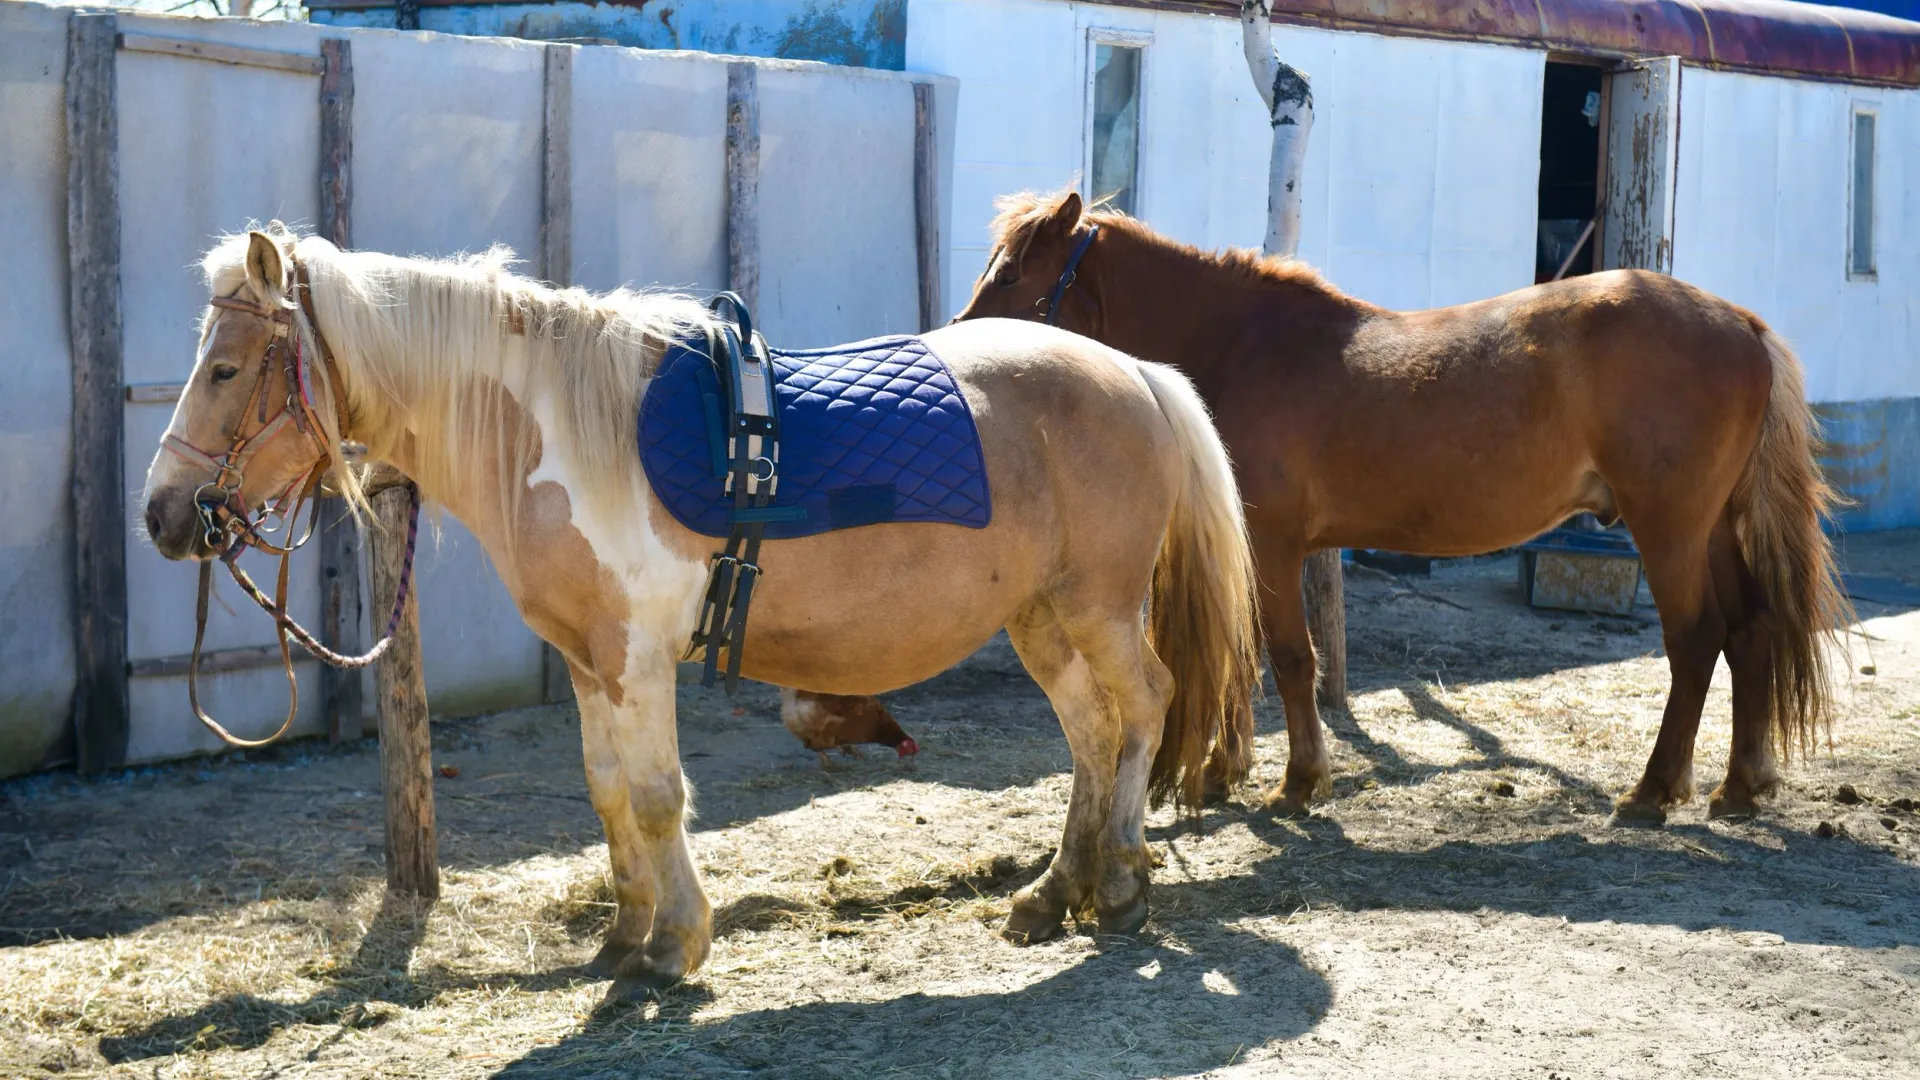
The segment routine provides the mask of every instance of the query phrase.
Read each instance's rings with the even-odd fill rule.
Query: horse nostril
[[[161,536],[162,524],[156,503],[150,501],[145,512],[145,521],[149,540],[156,540]]]

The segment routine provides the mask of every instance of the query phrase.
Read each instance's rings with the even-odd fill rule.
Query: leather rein
[[[331,650],[287,614],[290,557],[314,535],[321,503],[314,496],[325,473],[336,464],[311,399],[305,356],[293,305],[273,309],[236,296],[211,298],[212,307],[248,314],[271,323],[272,334],[259,364],[254,386],[228,448],[220,455],[211,454],[170,433],[163,438],[162,447],[195,464],[211,466],[216,474],[193,495],[205,541],[244,592],[272,617],[291,700],[281,727],[265,738],[250,741],[234,735],[202,709],[197,684],[209,611],[213,560],[200,561],[194,645],[188,669],[189,700],[197,719],[223,741],[239,749],[259,748],[276,742],[291,728],[300,703],[290,644],[296,641],[316,658],[336,667],[355,669],[374,664],[391,646],[409,595],[417,539],[420,495],[409,481],[410,510],[404,560],[392,610],[381,639],[366,653],[351,657]],[[245,466],[264,446],[291,431],[307,440],[315,459],[268,504],[250,511],[242,494]],[[311,308],[310,285],[303,266],[293,264],[301,309],[326,367],[340,431],[345,427],[337,365],[319,330]],[[268,597],[236,561],[248,547],[280,557],[274,596]],[[289,387],[285,402],[269,416],[270,388],[276,356],[281,357]],[[301,509],[311,502],[306,530],[296,540],[292,534]],[[284,530],[281,544],[270,538]]]

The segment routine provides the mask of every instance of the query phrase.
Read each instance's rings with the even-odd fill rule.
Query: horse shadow
[[[919,991],[880,1001],[812,1001],[751,1010],[704,1022],[696,1013],[711,998],[697,987],[675,987],[655,1007],[609,994],[578,1032],[550,1046],[535,1049],[494,1074],[511,1079],[747,1075],[783,1078],[830,1078],[872,1074],[883,1064],[889,1074],[938,1077],[1198,1075],[1228,1065],[1258,1048],[1299,1038],[1313,1030],[1332,1005],[1332,986],[1293,949],[1245,927],[1187,919],[1137,938],[1079,938],[1033,947],[1037,953],[1063,948],[1083,955],[1055,973],[1014,989],[944,993]],[[1156,899],[1174,909],[1207,903],[1198,885],[1157,887]],[[997,981],[1019,982],[1017,972]]]
[[[1489,817],[1450,827],[1455,833],[1522,823],[1550,832],[1545,838],[1501,843],[1452,838],[1416,852],[1352,841],[1335,818],[1320,812],[1301,819],[1280,819],[1240,804],[1224,805],[1209,829],[1240,821],[1276,851],[1255,865],[1262,887],[1321,907],[1469,911],[1483,908],[1578,921],[1614,921],[1777,934],[1786,941],[1868,948],[1920,945],[1920,911],[1899,901],[1920,893],[1920,869],[1880,847],[1842,833],[1828,838],[1783,826],[1766,817],[1718,825],[1672,819],[1660,830],[1612,829],[1591,838],[1577,819],[1609,814],[1614,793],[1557,765],[1510,751],[1498,736],[1446,707],[1423,681],[1395,682],[1419,718],[1459,732],[1472,752],[1449,765],[1410,761],[1346,713],[1331,711],[1324,717],[1333,737],[1356,751],[1368,767],[1335,778],[1336,798],[1370,787],[1413,787],[1445,774],[1523,770],[1556,786],[1558,798],[1496,803]],[[1148,831],[1154,840],[1175,837],[1192,826],[1179,822]],[[1447,828],[1442,813],[1434,812],[1436,827]],[[1723,900],[1702,903],[1702,893]]]
[[[1790,943],[1870,949],[1920,946],[1920,915],[1907,900],[1920,891],[1920,870],[1889,853],[1842,837],[1828,839],[1759,822],[1731,832],[1702,825],[1673,825],[1660,834],[1623,829],[1595,838],[1573,830],[1532,841],[1489,842],[1453,838],[1420,850],[1394,849],[1353,841],[1338,822],[1320,815],[1293,821],[1250,814],[1246,824],[1277,853],[1257,863],[1251,878],[1226,883],[1227,902],[1239,889],[1297,898],[1318,909],[1475,912],[1485,910],[1587,923],[1609,922],[1672,927],[1688,932],[1764,933]]]

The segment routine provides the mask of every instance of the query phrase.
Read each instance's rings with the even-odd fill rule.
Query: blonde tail
[[[1173,429],[1187,467],[1187,478],[1160,550],[1152,584],[1149,634],[1153,650],[1172,672],[1175,689],[1166,718],[1162,742],[1150,774],[1149,789],[1155,806],[1177,791],[1182,803],[1196,809],[1202,804],[1205,763],[1210,746],[1231,727],[1244,736],[1245,757],[1251,756],[1252,699],[1259,687],[1256,579],[1240,497],[1228,457],[1201,398],[1184,375],[1166,366],[1137,360],[1140,371]]]

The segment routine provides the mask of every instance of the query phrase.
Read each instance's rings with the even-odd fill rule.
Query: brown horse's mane
[[[1371,308],[1369,304],[1342,292],[1310,265],[1296,258],[1267,255],[1251,248],[1230,248],[1209,251],[1163,235],[1130,215],[1100,201],[1083,211],[1080,220],[1122,233],[1178,259],[1209,265],[1246,284],[1291,287],[1343,306]],[[1070,193],[1023,191],[999,197],[995,204],[997,213],[990,226],[993,245],[1023,252],[1036,229],[1053,217]]]

